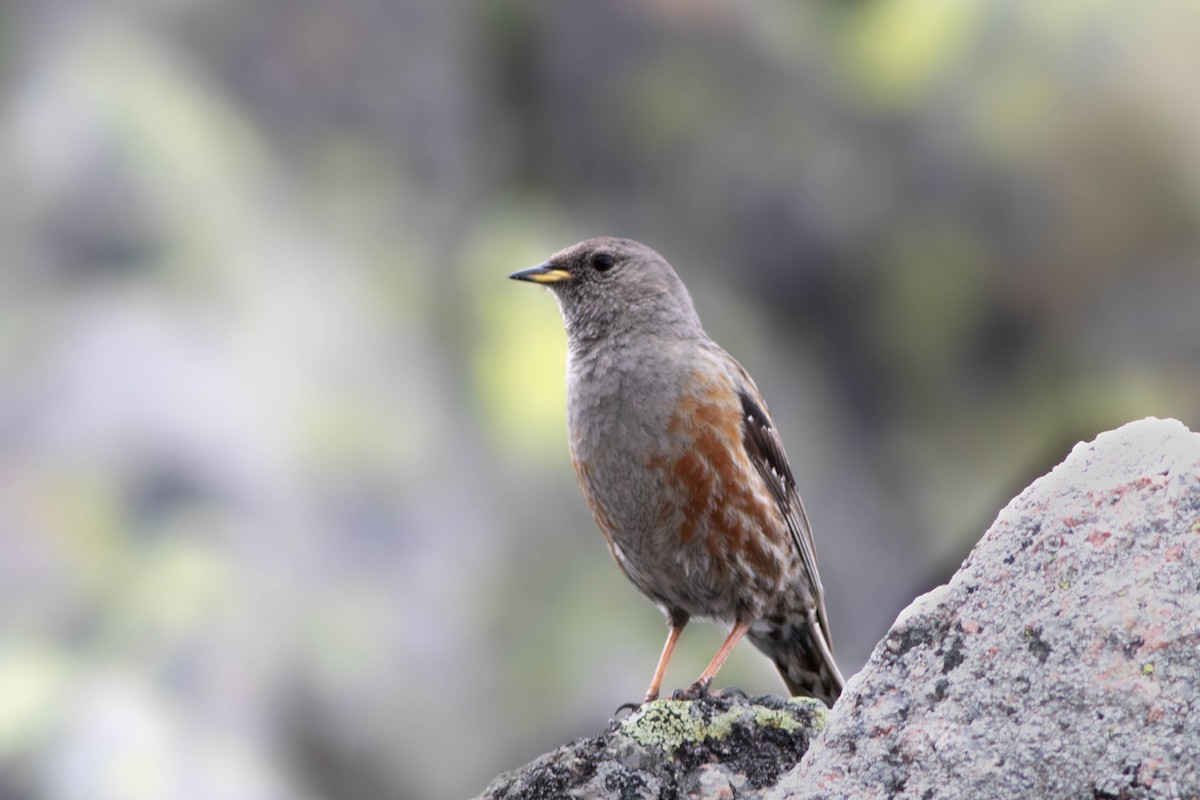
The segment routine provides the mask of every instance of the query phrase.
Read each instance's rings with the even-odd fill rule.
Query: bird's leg
[[[680,636],[689,619],[689,615],[685,612],[671,611],[668,618],[670,629],[652,679],[651,685],[647,691],[643,702],[649,702],[658,698],[660,690],[668,664]]]
[[[674,699],[683,699],[694,700],[705,695],[714,678],[736,645],[752,626],[752,621],[743,622],[739,621],[734,626],[714,657],[699,678],[688,688],[674,693]]]

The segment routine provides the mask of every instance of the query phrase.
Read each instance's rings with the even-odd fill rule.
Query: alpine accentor
[[[754,382],[743,368],[704,333],[687,290],[666,260],[649,247],[626,238],[592,238],[554,254],[545,264],[513,273],[510,278],[549,286],[557,297],[568,335],[568,409],[571,456],[583,493],[618,565],[638,588],[665,611],[671,628],[645,699],[657,698],[669,659],[683,629],[692,616],[729,623],[732,631],[695,684],[676,696],[701,696],[743,635],[773,660],[792,694],[813,696],[832,706],[845,684],[834,659],[813,537],[781,441]]]

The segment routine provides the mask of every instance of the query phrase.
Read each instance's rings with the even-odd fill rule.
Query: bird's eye
[[[605,253],[598,253],[593,257],[592,262],[594,269],[600,272],[605,272],[612,268],[615,264],[615,259],[611,254]]]

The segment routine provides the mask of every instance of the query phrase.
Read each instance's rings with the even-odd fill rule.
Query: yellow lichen
[[[674,750],[686,742],[702,740],[706,734],[704,722],[690,714],[691,701],[660,699],[643,705],[622,723],[622,731],[644,746],[654,746],[667,750]]]
[[[821,701],[814,698],[806,697],[791,697],[788,702],[794,705],[807,707],[812,716],[812,729],[814,734],[823,730],[826,724],[829,708]],[[783,727],[786,730],[792,730],[792,728]]]
[[[736,722],[748,716],[746,711],[752,711],[754,722],[763,727],[771,727],[791,732],[804,727],[805,723],[784,710],[771,709],[762,706],[736,707],[706,720],[702,716],[693,714],[693,702],[661,699],[644,705],[622,723],[622,731],[640,744],[672,751],[689,742],[700,742],[707,738],[722,740],[730,735]],[[818,701],[808,698],[793,698],[788,701],[800,705],[811,705],[813,709],[813,730],[821,730],[825,721],[825,706]]]

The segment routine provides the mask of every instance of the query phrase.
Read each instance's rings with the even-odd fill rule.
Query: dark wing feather
[[[832,645],[826,613],[823,588],[819,575],[815,545],[809,521],[783,448],[782,442],[766,410],[755,398],[756,393],[749,390],[754,385],[743,371],[743,384],[738,391],[743,411],[743,442],[752,462],[767,485],[772,496],[779,505],[798,551],[815,601],[817,614],[825,641],[832,653]]]

